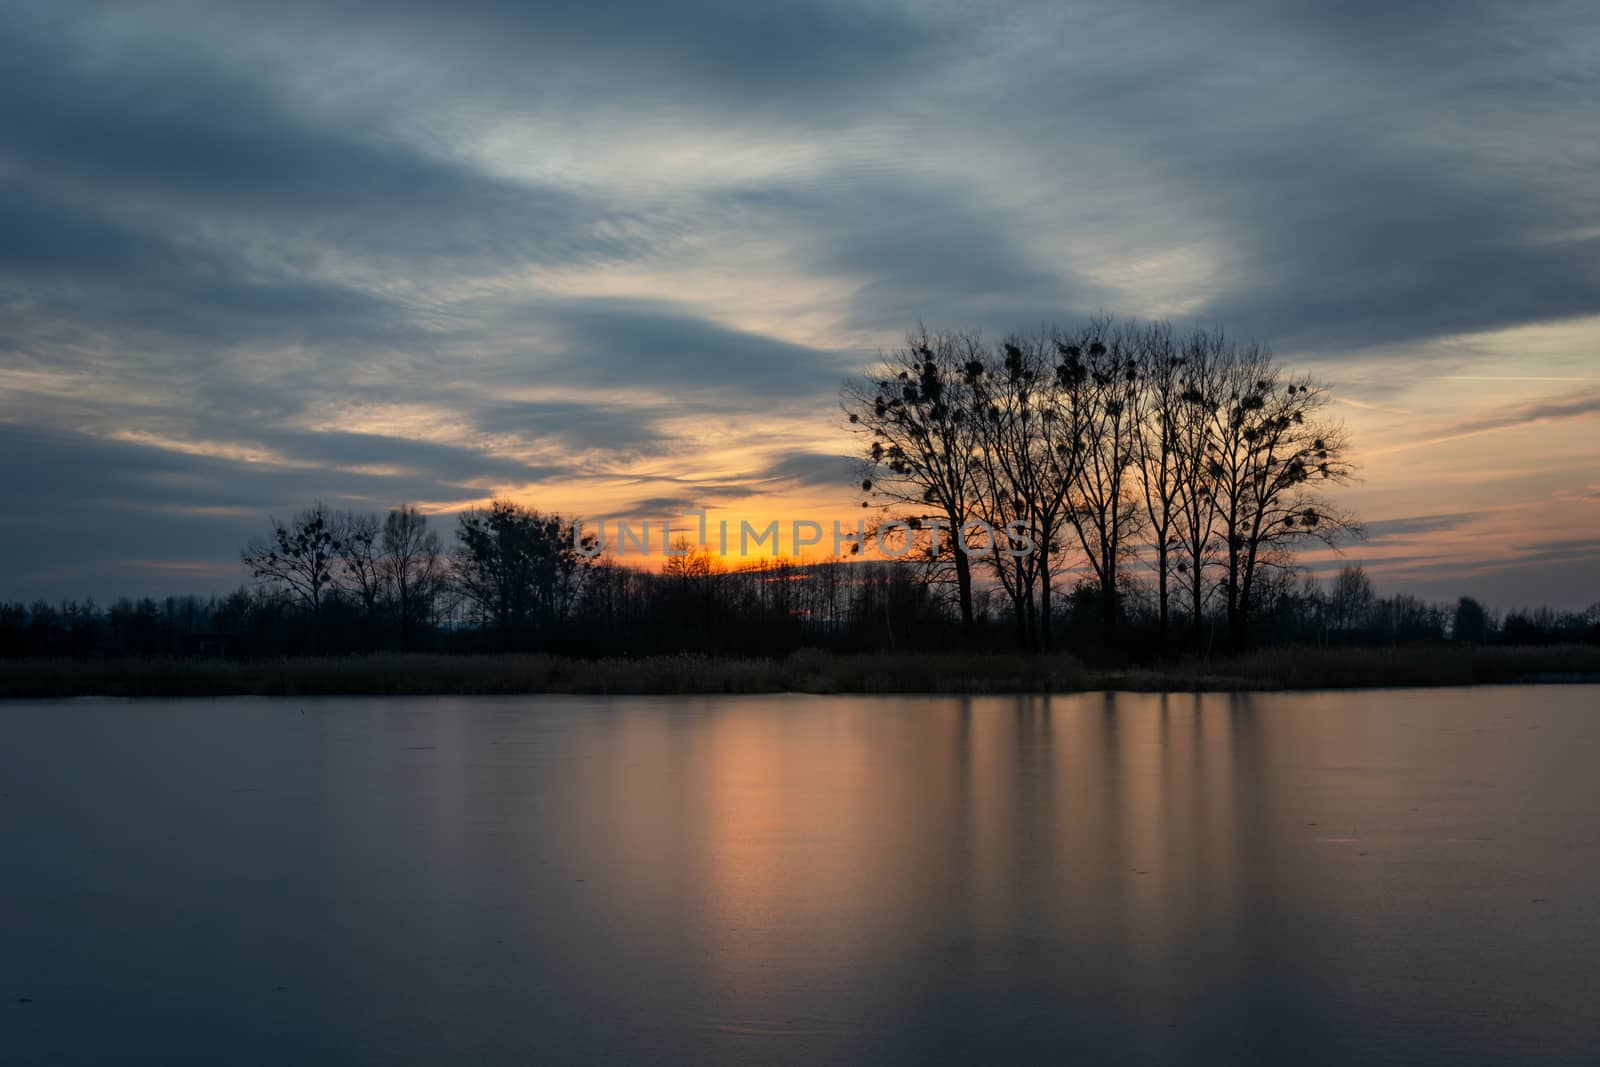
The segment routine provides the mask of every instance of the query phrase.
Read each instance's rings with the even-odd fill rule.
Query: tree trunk
[[[1101,581],[1102,601],[1101,605],[1103,636],[1107,646],[1112,646],[1115,641],[1119,611],[1118,597],[1117,566],[1114,552],[1102,551]]]
[[[1246,609],[1242,592],[1238,584],[1235,570],[1231,565],[1227,591],[1227,639],[1229,650],[1235,652],[1242,651],[1245,646]]]
[[[1191,602],[1194,644],[1197,650],[1201,645],[1204,637],[1203,605],[1204,599],[1203,573],[1201,566],[1202,546],[1196,546],[1192,554],[1191,566],[1193,571],[1192,575]]]
[[[1167,547],[1163,543],[1158,549],[1158,647],[1163,654],[1167,651],[1169,619],[1168,556]]]
[[[1042,545],[1038,548],[1041,584],[1040,591],[1040,646],[1042,651],[1050,651],[1053,645],[1052,626],[1052,584],[1048,548]]]
[[[958,597],[961,619],[961,634],[964,639],[971,639],[974,631],[974,618],[972,594],[972,579],[969,558],[958,544],[955,548],[955,561],[958,590]]]

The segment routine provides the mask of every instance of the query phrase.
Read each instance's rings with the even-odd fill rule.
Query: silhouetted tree
[[[1336,631],[1352,631],[1368,626],[1377,599],[1371,582],[1362,566],[1345,565],[1333,579],[1328,598],[1327,618],[1329,628]]]
[[[1228,365],[1226,400],[1220,410],[1209,471],[1217,504],[1229,639],[1236,648],[1248,644],[1253,592],[1262,569],[1286,564],[1291,549],[1308,538],[1333,544],[1340,535],[1360,530],[1358,524],[1315,493],[1315,486],[1347,481],[1351,474],[1342,426],[1319,417],[1328,400],[1325,388],[1307,377],[1287,375],[1274,364],[1269,350],[1259,345],[1241,351]]]
[[[1175,421],[1173,434],[1176,493],[1173,534],[1173,579],[1185,595],[1195,644],[1199,644],[1208,606],[1216,586],[1208,580],[1218,558],[1216,531],[1218,514],[1212,470],[1213,453],[1219,427],[1215,414],[1223,402],[1230,348],[1221,334],[1197,332],[1184,339],[1178,401],[1171,413]]]
[[[344,512],[335,514],[338,552],[340,563],[338,580],[359,602],[369,638],[378,619],[385,584],[379,542],[381,526],[376,514],[369,512]]]
[[[1485,643],[1489,636],[1489,619],[1487,611],[1478,601],[1470,597],[1461,597],[1457,602],[1452,625],[1452,638],[1457,641],[1479,644]]]
[[[337,517],[320,500],[307,509],[297,512],[287,521],[271,520],[272,530],[268,537],[255,539],[241,552],[241,560],[254,577],[287,594],[310,613],[316,623],[320,623],[325,602],[337,579],[337,569],[344,546]]]
[[[1140,386],[1132,392],[1133,415],[1140,495],[1144,508],[1144,522],[1151,544],[1150,565],[1156,576],[1158,641],[1164,649],[1169,635],[1170,586],[1178,556],[1188,483],[1204,468],[1184,460],[1187,357],[1166,323],[1154,323],[1136,332],[1136,356]]]
[[[1059,399],[1061,384],[1051,357],[1053,349],[1049,339],[1012,337],[995,350],[983,350],[969,366],[968,423],[975,428],[979,460],[975,485],[979,514],[997,533],[1014,523],[1024,523],[1034,547],[1023,555],[1009,552],[1009,541],[987,557],[1011,604],[1021,646],[1049,647],[1051,643],[1053,572],[1061,562],[1069,496],[1079,452],[1072,426]]]
[[[841,396],[849,424],[865,439],[862,492],[875,495],[884,506],[910,506],[914,518],[938,521],[947,527],[944,540],[951,551],[957,585],[957,602],[964,634],[973,631],[972,573],[967,555],[957,546],[963,525],[976,516],[977,435],[969,420],[971,382],[981,366],[982,347],[974,335],[929,332],[920,328],[909,336],[905,347],[886,357],[878,369],[864,381],[846,383]]]
[[[727,569],[721,557],[704,546],[692,546],[684,536],[675,541],[672,551],[663,562],[662,575],[667,581],[680,610],[695,617],[694,622],[703,634],[709,636],[715,627],[718,613],[719,578]]]
[[[1064,411],[1083,453],[1074,467],[1071,521],[1099,590],[1104,636],[1112,638],[1120,611],[1119,581],[1131,540],[1139,533],[1142,516],[1133,492],[1140,432],[1135,398],[1140,387],[1136,334],[1130,329],[1113,329],[1108,319],[1095,321],[1075,336],[1060,335],[1055,342],[1062,361],[1057,372],[1064,384]]]
[[[380,576],[393,602],[401,647],[408,648],[413,645],[418,627],[431,621],[435,601],[447,577],[442,547],[437,533],[428,527],[427,518],[413,506],[406,504],[391,510],[384,519],[381,536]]]
[[[578,592],[579,577],[589,560],[575,547],[572,527],[556,515],[545,515],[507,500],[494,500],[487,508],[467,510],[460,515],[453,558],[456,582],[464,595],[493,627],[506,647],[512,647],[564,620]]]

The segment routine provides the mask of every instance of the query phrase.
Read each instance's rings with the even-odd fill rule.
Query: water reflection
[[[1411,694],[473,701],[324,701],[300,712],[262,701],[208,708],[192,704],[6,710],[4,723],[38,758],[0,761],[36,821],[0,816],[20,865],[7,915],[44,914],[25,936],[6,918],[0,978],[61,998],[25,1019],[21,1047],[53,1062],[93,1062],[106,1050],[73,1017],[121,988],[121,1030],[177,1060],[233,1033],[271,1031],[271,1060],[748,1062],[943,1062],[1060,1061],[1270,1062],[1582,1060],[1600,1041],[1583,1000],[1600,940],[1600,843],[1586,813],[1596,794],[1582,753],[1596,738],[1592,689],[1541,689],[1539,706],[1512,713],[1506,691]],[[131,943],[119,902],[94,888],[110,882],[187,916]],[[190,1023],[164,1025],[140,998],[187,997]],[[138,863],[157,840],[178,841],[208,859]],[[66,789],[115,791],[117,807],[46,802]],[[255,978],[295,992],[263,1015]],[[150,962],[173,949],[198,970]],[[230,864],[256,875],[219,884]],[[178,798],[205,799],[207,820]]]

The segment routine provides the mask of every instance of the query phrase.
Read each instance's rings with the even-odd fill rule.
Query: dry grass
[[[1556,681],[1600,681],[1600,648],[1579,645],[1544,648],[1483,648],[1437,646],[1394,649],[1269,649],[1226,660],[1187,660],[1164,668],[1121,671],[1090,670],[1068,654],[972,653],[918,653],[843,655],[807,651],[782,659],[733,659],[685,656],[576,660],[537,654],[490,656],[392,655],[240,661],[189,659],[23,660],[0,662],[0,698],[41,698],[95,695],[142,697],[249,695],[280,696],[577,693],[611,694],[824,693],[1001,693],[1102,690],[1193,691],[1466,685]]]

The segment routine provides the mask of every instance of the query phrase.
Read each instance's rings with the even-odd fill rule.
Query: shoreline
[[[1155,692],[1220,692],[1600,683],[1600,647],[1585,645],[1523,647],[1430,645],[1392,648],[1277,648],[1211,659],[1190,658],[1144,667],[1089,667],[1068,653],[967,652],[833,653],[805,650],[780,660],[682,655],[580,660],[542,654],[456,655],[429,653],[239,660],[169,658],[0,661],[0,701],[76,697],[369,696],[589,694],[597,695],[824,694],[1011,694],[1116,691]]]

